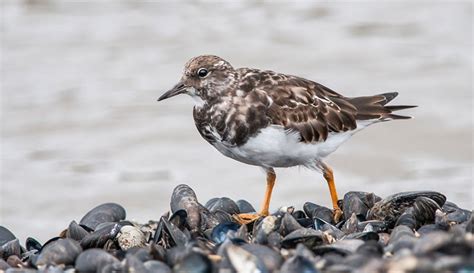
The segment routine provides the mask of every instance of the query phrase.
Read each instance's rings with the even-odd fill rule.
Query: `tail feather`
[[[385,115],[384,120],[388,120],[403,119],[409,119],[413,118],[410,116],[406,116],[394,114],[390,114],[386,116]]]
[[[418,106],[412,105],[388,105],[390,106],[385,106],[385,109],[389,110],[393,112],[394,111],[402,110],[406,109],[415,108]]]
[[[385,105],[398,96],[398,92],[390,92],[372,96],[358,97],[348,99],[357,109],[356,120],[366,120],[377,119],[381,121],[397,119],[409,119],[413,117],[394,114],[392,112],[411,108],[418,107],[413,105]]]
[[[375,96],[381,96],[385,98],[385,102],[381,105],[384,105],[391,101],[398,96],[398,92],[388,92],[390,93],[385,93],[377,95]]]

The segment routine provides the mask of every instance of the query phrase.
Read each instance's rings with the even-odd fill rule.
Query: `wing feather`
[[[299,133],[303,142],[317,142],[326,140],[330,132],[340,132],[350,130],[356,128],[356,117],[357,109],[342,96],[326,87],[317,83],[298,77],[279,74],[277,80],[273,80],[272,84],[263,84],[258,86],[258,89],[264,91],[273,102],[268,109],[267,114],[272,124],[279,125],[290,131],[295,131]],[[262,81],[267,83],[270,81]]]

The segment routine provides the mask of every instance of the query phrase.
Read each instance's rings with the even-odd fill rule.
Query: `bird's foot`
[[[242,214],[237,214],[233,215],[234,220],[235,220],[242,225],[245,225],[253,222],[261,218],[261,217],[265,217],[265,215],[261,213],[240,213]]]
[[[334,223],[336,223],[337,224],[340,220],[343,214],[343,212],[339,207],[335,207],[333,210],[333,217]]]

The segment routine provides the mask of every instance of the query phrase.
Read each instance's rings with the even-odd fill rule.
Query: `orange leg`
[[[342,215],[342,211],[338,205],[338,197],[335,185],[334,177],[332,169],[328,166],[324,164],[323,165],[323,175],[326,180],[327,181],[331,197],[334,211],[334,221],[337,223]]]
[[[268,216],[269,214],[269,207],[271,199],[272,191],[275,183],[276,177],[276,176],[273,170],[271,171],[267,171],[267,183],[266,190],[263,202],[261,212],[260,210],[260,214],[264,216]]]
[[[269,169],[268,171],[267,169],[267,184],[264,198],[263,202],[262,207],[259,213],[253,214],[246,213],[237,215],[234,216],[235,219],[242,224],[247,224],[254,221],[263,216],[268,216],[269,214],[269,207],[271,199],[272,191],[275,183],[276,177],[275,173],[273,169]]]

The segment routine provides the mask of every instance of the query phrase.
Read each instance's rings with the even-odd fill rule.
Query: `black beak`
[[[158,98],[158,102],[159,101],[178,95],[183,93],[186,91],[186,87],[183,83],[179,83],[176,85],[170,90],[166,92],[161,96]]]

